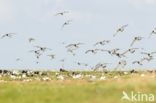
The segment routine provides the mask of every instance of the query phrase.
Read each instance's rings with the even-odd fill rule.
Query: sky
[[[110,44],[99,48],[105,49],[120,48],[124,51],[124,50],[128,49],[131,42],[134,36],[142,36],[146,38],[140,42],[136,43],[135,47],[143,48],[147,52],[156,51],[154,44],[156,41],[156,36],[154,36],[150,39],[147,39],[151,31],[156,27],[156,23],[155,21],[156,15],[154,11],[156,10],[156,0],[0,0],[0,34],[10,33],[14,33],[18,34],[11,38],[5,38],[0,40],[0,67],[8,69],[43,69],[58,70],[62,66],[61,59],[65,59],[64,67],[68,69],[81,70],[85,70],[89,69],[82,66],[77,66],[75,62],[79,61],[84,63],[88,63],[91,67],[95,65],[100,62],[102,63],[105,62],[110,63],[109,68],[115,67],[120,59],[116,57],[112,57],[105,53],[101,53],[94,55],[89,54],[85,55],[84,52],[88,49],[94,49],[93,44],[98,41],[105,40],[111,40]],[[53,50],[45,53],[47,54],[51,53],[56,54],[56,59],[51,61],[46,55],[42,56],[38,64],[35,63],[36,59],[35,59],[33,54],[28,51],[33,50],[35,45],[39,45],[48,47]],[[147,68],[151,69],[155,68],[156,64],[156,60],[151,61],[150,63],[146,63],[142,66],[136,65],[131,64],[132,61],[138,60],[143,56],[138,53],[133,55],[129,55],[128,58],[122,58],[128,61],[128,64],[125,69],[132,68]],[[76,51],[77,55],[74,57],[68,53],[62,44],[63,41],[66,44],[81,42],[85,44],[81,48]],[[128,26],[124,32],[113,39],[113,35],[119,27],[128,23]],[[72,20],[72,23],[64,28],[62,31],[61,26],[66,20]],[[64,16],[53,16],[57,13],[62,11],[69,11],[69,13]],[[31,44],[27,40],[31,37],[35,38],[36,41]],[[21,57],[21,61],[17,62],[16,59]]]

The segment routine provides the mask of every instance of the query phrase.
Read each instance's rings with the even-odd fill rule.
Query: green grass
[[[37,81],[27,82],[17,81],[13,81],[1,82],[0,85],[0,103],[136,103],[134,102],[126,101],[122,101],[121,99],[122,95],[122,91],[131,92],[131,91],[147,93],[151,93],[155,95],[156,97],[156,78],[151,77],[152,74],[146,74],[145,77],[141,77],[140,74],[131,75],[129,74],[130,75],[119,76],[119,78],[117,79],[109,78],[107,80],[103,81],[96,81],[92,82],[87,80],[76,80],[70,79],[62,81],[60,80],[53,80],[48,82],[40,81],[42,82]],[[150,103],[148,102],[136,102],[139,103]],[[108,78],[110,75],[111,74],[107,74]]]

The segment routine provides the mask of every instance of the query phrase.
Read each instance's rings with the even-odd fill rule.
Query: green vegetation
[[[111,74],[106,74],[106,80],[102,80],[90,81],[86,79],[70,79],[70,78],[63,80],[59,80],[53,79],[50,81],[34,81],[26,82],[18,80],[7,81],[5,77],[5,82],[1,76],[0,85],[0,103],[136,103],[134,102],[127,101],[125,100],[121,100],[123,90],[124,91],[129,92],[133,91],[136,92],[151,93],[155,95],[156,97],[156,74],[149,73],[145,73],[142,77],[140,73],[135,74],[119,75],[120,74],[109,73]],[[116,74],[119,78],[114,78],[110,76],[115,76]],[[96,77],[100,77],[100,74],[94,74],[96,73],[93,74],[98,76]],[[144,102],[136,102],[139,103],[147,103],[146,101]]]

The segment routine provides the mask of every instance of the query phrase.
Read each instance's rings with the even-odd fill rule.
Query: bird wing
[[[2,35],[1,38],[2,40],[5,36],[6,38],[6,35]]]
[[[129,52],[129,50],[126,50],[126,51],[121,54],[123,55]]]
[[[124,28],[128,26],[128,24],[124,25],[120,28]]]
[[[130,45],[131,46],[133,46],[136,41],[135,38]]]
[[[84,53],[86,54],[92,51],[93,50],[88,50]]]
[[[149,53],[143,52],[140,53],[142,54],[146,54],[147,55]]]
[[[151,54],[156,54],[156,52],[151,52]]]

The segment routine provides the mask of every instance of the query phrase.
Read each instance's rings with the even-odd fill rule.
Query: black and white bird
[[[77,54],[73,51],[75,50],[69,49],[67,49],[67,52],[72,54],[74,56]]]
[[[144,61],[145,61],[145,58],[140,59],[142,60],[137,60],[132,62],[132,64],[137,64],[142,66]]]
[[[59,12],[54,15],[56,16],[61,15],[62,16],[66,14],[67,13],[69,13],[69,11],[62,11],[64,12]]]
[[[142,66],[143,65],[142,61],[133,61],[132,64],[138,64]]]
[[[89,65],[86,63],[78,62],[74,62],[79,66],[83,66],[87,67]]]
[[[90,53],[95,54],[99,51],[105,51],[102,49],[91,49],[89,50],[88,50],[84,53],[86,54]]]
[[[124,31],[127,26],[128,28],[128,24],[124,25],[117,29],[116,32],[113,36],[114,38],[119,32],[123,32]]]
[[[144,37],[138,36],[136,38],[135,36],[131,44],[130,43],[131,48],[133,46],[135,42],[141,41]]]
[[[124,68],[127,64],[127,61],[125,60],[120,60],[115,68],[115,72],[118,68],[120,69]]]
[[[112,55],[114,55],[118,57],[119,58],[126,57],[125,54],[117,52]]]
[[[136,50],[140,49],[138,48],[131,48],[122,53],[124,55],[128,53],[131,53],[132,54],[136,52]]]
[[[85,43],[77,43],[73,44],[70,44],[65,47],[68,48],[74,49],[75,48],[76,49],[80,47],[80,45],[83,45]]]
[[[16,58],[17,63],[18,62],[23,60],[20,58]]]
[[[66,26],[70,24],[72,21],[73,20],[68,20],[64,22],[61,28],[62,29]]]
[[[102,72],[107,71],[107,65],[112,63],[99,63],[95,65],[96,66],[92,68],[94,72],[95,71],[104,71]]]
[[[142,52],[140,53],[146,55],[150,58],[152,58],[155,53],[156,55],[156,52],[149,52],[151,53],[146,52]]]
[[[45,52],[47,50],[53,50],[51,49],[46,47],[38,46],[33,46],[39,49],[40,51]]]
[[[50,57],[51,60],[55,59],[55,55],[54,54],[50,54],[46,56]]]
[[[114,48],[116,49],[106,50],[102,50],[104,51],[111,55],[111,56],[116,55],[116,53],[121,49],[118,48]]]
[[[30,38],[28,39],[29,43],[31,43],[35,41],[35,39],[34,38]]]
[[[156,37],[156,28],[154,28],[154,31],[153,29],[149,36],[149,38],[153,35],[155,35]]]
[[[102,46],[107,44],[111,42],[110,40],[102,40],[104,41],[100,41],[94,44],[94,46],[101,45],[102,45]]]
[[[1,39],[6,38],[6,37],[11,38],[15,35],[17,34],[15,33],[6,33],[8,34],[3,34],[1,37]]]
[[[36,54],[41,54],[40,51],[41,50],[31,50],[28,52],[32,52]]]
[[[34,53],[36,58],[39,59],[42,54],[41,54],[40,50],[31,50],[28,52]]]

